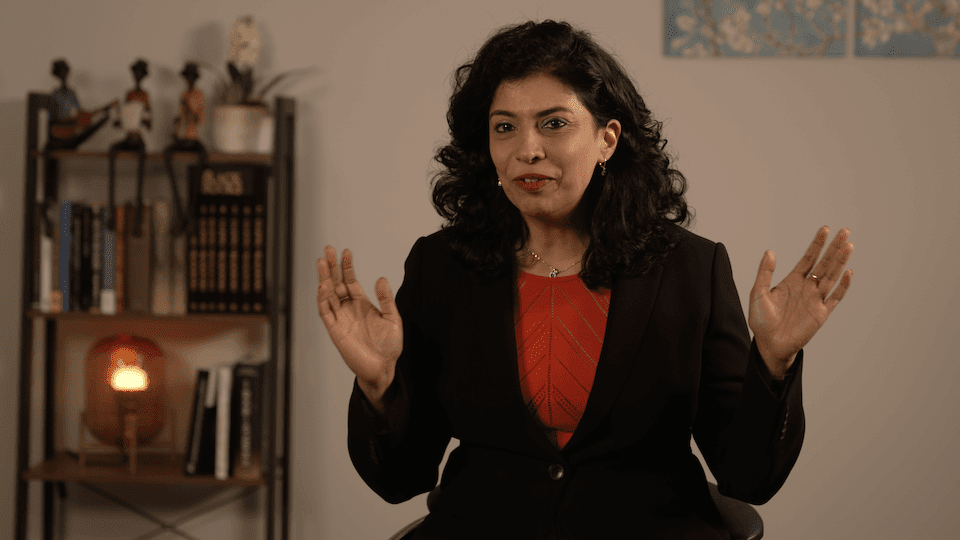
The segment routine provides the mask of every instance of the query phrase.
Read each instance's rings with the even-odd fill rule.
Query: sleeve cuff
[[[800,369],[803,358],[803,349],[799,351],[793,363],[786,373],[782,380],[774,379],[766,364],[759,353],[755,340],[752,340],[751,345],[752,350],[751,358],[757,359],[754,363],[761,379],[764,383],[766,387],[777,400],[782,400],[785,396]]]

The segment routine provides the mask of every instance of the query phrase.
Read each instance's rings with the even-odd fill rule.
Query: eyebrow
[[[564,112],[573,113],[570,109],[562,106],[558,106],[538,112],[535,116],[541,118],[559,112]],[[505,116],[511,118],[516,118],[517,114],[504,110],[495,110],[490,113],[489,117],[491,118],[495,116]]]

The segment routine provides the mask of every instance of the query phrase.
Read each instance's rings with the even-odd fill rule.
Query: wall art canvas
[[[856,0],[856,55],[876,57],[935,57],[960,58],[960,0]]]
[[[848,0],[665,0],[665,55],[679,57],[842,57],[845,53]]]

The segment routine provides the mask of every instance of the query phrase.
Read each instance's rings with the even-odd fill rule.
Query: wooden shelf
[[[184,315],[156,315],[147,313],[129,312],[122,312],[115,315],[107,315],[75,311],[54,313],[50,312],[42,312],[38,310],[28,310],[27,317],[34,319],[52,319],[60,321],[148,321],[171,322],[204,322],[227,323],[227,324],[252,321],[270,322],[269,314],[265,313],[251,314],[240,313],[236,314],[224,313],[191,313]]]
[[[267,484],[265,479],[243,480],[232,478],[220,481],[212,476],[189,476],[182,472],[182,455],[177,455],[142,453],[138,455],[137,474],[131,474],[126,464],[120,464],[115,457],[113,463],[103,463],[104,458],[92,458],[85,467],[80,466],[78,458],[66,452],[59,452],[54,458],[35,465],[23,474],[24,480],[41,481],[53,481],[83,483],[111,483],[118,484],[218,486],[255,486]]]
[[[247,153],[237,154],[230,153],[210,152],[207,156],[207,163],[256,164],[271,165],[273,158],[272,154]],[[49,157],[59,160],[76,159],[85,159],[104,160],[108,158],[108,152],[100,151],[56,150],[48,153]],[[181,153],[173,153],[174,162],[197,162],[197,153]],[[146,161],[162,162],[164,154],[156,152],[146,153]],[[118,159],[125,160],[132,160],[137,158],[135,153],[126,151],[118,153]],[[43,157],[43,151],[33,151],[33,157],[38,158]]]

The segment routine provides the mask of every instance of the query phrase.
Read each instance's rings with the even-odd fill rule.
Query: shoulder
[[[726,257],[726,251],[722,244],[699,235],[675,224],[670,224],[667,228],[668,233],[672,235],[676,242],[674,249],[665,257],[663,264],[665,268],[676,269],[682,269],[699,273],[704,272],[710,272],[718,256]]]
[[[429,235],[421,237],[414,243],[408,256],[405,267],[407,271],[415,271],[419,272],[428,271],[432,273],[458,271],[463,269],[456,256],[453,247],[452,235],[447,231],[442,229]]]

